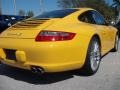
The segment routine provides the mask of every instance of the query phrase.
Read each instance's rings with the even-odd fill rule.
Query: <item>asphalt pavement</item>
[[[110,52],[105,56],[102,59],[99,70],[98,71],[95,75],[89,76],[84,74],[80,71],[73,71],[61,73],[45,74],[47,75],[40,76],[32,73],[28,71],[23,70],[14,68],[4,65],[0,65],[0,90],[120,90],[120,44],[119,46],[119,51],[115,53]]]

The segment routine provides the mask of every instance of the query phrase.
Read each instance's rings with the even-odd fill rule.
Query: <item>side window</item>
[[[92,17],[93,17],[96,24],[101,25],[105,25],[106,24],[105,20],[102,15],[101,15],[97,12],[95,11],[91,11],[93,12]]]
[[[92,12],[91,11],[87,11],[83,13],[82,13],[78,18],[80,21],[88,23],[95,24],[94,17],[93,19]]]

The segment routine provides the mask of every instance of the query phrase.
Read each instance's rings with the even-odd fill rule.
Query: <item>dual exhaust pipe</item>
[[[41,75],[44,74],[44,69],[40,67],[34,66],[33,67],[32,65],[31,70],[33,73]]]

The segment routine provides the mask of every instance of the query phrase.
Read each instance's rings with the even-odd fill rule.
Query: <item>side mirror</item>
[[[114,20],[113,22],[112,20],[110,23],[111,26],[114,26],[115,24]]]

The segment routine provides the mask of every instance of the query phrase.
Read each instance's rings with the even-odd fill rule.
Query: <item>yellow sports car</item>
[[[110,51],[117,51],[118,49],[118,34],[117,30],[113,27],[108,25],[103,17],[100,13],[93,9],[89,8],[75,8],[73,9],[69,9],[50,11],[52,12],[46,12],[36,17],[25,20],[17,23],[9,28],[0,35],[0,59],[1,63],[9,65],[15,67],[30,70],[33,72],[37,73],[52,72],[59,72],[78,69],[82,69],[88,73],[88,74],[92,74],[96,73],[99,67],[101,59],[101,57]]]

